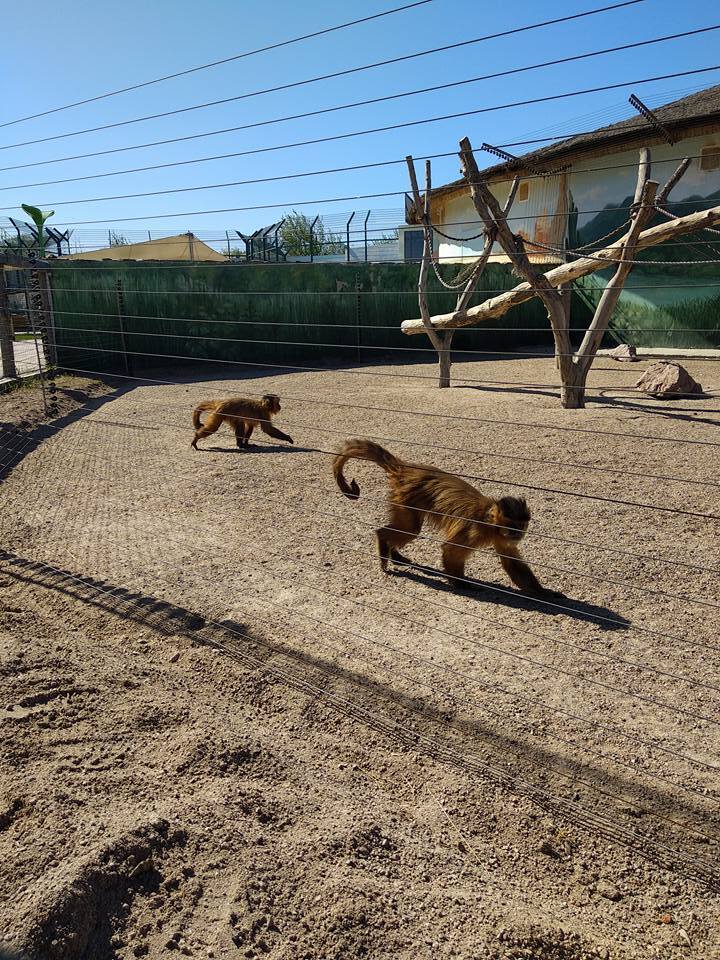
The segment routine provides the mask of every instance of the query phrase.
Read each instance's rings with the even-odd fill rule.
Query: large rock
[[[636,388],[656,398],[669,398],[683,396],[703,394],[702,386],[679,364],[667,361],[658,361],[650,366],[636,383]]]
[[[639,362],[635,345],[625,344],[620,344],[609,353],[609,357],[619,362]]]

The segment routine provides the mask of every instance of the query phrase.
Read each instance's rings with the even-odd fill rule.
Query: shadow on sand
[[[0,568],[6,576],[35,587],[55,591],[166,635],[186,634],[197,644],[211,646],[247,669],[258,672],[260,678],[269,675],[332,711],[340,712],[404,746],[507,791],[526,796],[554,815],[568,818],[577,828],[594,832],[631,849],[667,869],[693,877],[715,889],[720,889],[720,867],[714,842],[696,855],[698,844],[688,842],[698,832],[705,834],[718,828],[718,813],[711,798],[679,787],[671,780],[624,761],[607,758],[601,751],[558,735],[539,735],[514,723],[512,733],[508,727],[508,713],[495,710],[500,693],[492,683],[489,697],[474,700],[418,679],[411,684],[428,687],[452,706],[438,706],[427,696],[412,695],[402,680],[394,676],[392,684],[381,678],[383,669],[361,671],[347,668],[310,650],[261,635],[235,620],[216,622],[186,608],[121,586],[23,558],[9,551],[0,551]],[[606,729],[612,718],[600,717]],[[476,714],[498,718],[492,723]],[[594,717],[583,722],[596,726]]]

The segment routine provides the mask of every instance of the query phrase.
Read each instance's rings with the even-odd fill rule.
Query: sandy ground
[[[646,367],[599,360],[590,381],[600,388],[584,411],[563,411],[557,403],[552,360],[458,364],[456,389],[432,390],[433,367],[418,365],[136,386],[101,396],[102,387],[76,384],[57,424],[6,443],[0,574],[0,738],[0,931],[8,949],[33,958],[161,957],[172,951],[200,957],[720,958],[718,528],[720,515],[717,452],[720,397],[664,403],[623,391]],[[470,572],[493,587],[455,592],[427,569],[381,574],[374,554],[373,530],[383,519],[384,476],[373,465],[353,464],[363,494],[357,503],[338,495],[325,453],[351,435],[372,436],[400,455],[470,476],[486,492],[525,494],[534,516],[523,550],[541,579],[568,597],[553,605],[525,599],[512,590],[494,556],[476,553]],[[191,451],[189,417],[195,401],[225,393],[279,392],[285,404],[278,421],[296,445],[262,443],[239,453],[227,428]],[[29,408],[16,412],[22,391],[0,398],[0,421],[33,423]],[[440,547],[431,533],[406,551],[418,562],[437,565]],[[720,387],[720,362],[684,364],[709,389]]]

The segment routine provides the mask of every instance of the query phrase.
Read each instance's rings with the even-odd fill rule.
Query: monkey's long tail
[[[367,460],[377,463],[385,472],[390,474],[395,473],[402,468],[402,461],[397,458],[380,445],[368,440],[355,438],[347,440],[333,461],[333,473],[339,488],[344,495],[350,499],[358,499],[360,490],[357,482],[353,479],[349,485],[343,473],[344,464],[351,459],[358,459]]]
[[[196,430],[200,429],[202,426],[202,422],[200,418],[200,412],[208,410],[214,410],[216,406],[216,401],[203,401],[193,410],[193,425]]]

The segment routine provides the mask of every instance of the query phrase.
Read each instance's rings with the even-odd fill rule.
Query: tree
[[[113,231],[109,231],[109,246],[111,247],[128,245],[130,242],[127,237],[123,234],[119,232]]]
[[[389,233],[383,232],[381,236],[370,240],[370,245],[379,246],[384,246],[397,243],[398,239],[398,229],[393,229]]]
[[[450,329],[438,332],[433,325],[427,298],[427,283],[429,268],[433,259],[433,238],[430,220],[431,164],[429,159],[425,164],[425,195],[421,197],[412,156],[406,158],[416,212],[422,223],[424,242],[418,282],[418,300],[422,326],[438,354],[439,374],[439,388],[450,387],[450,375],[452,360],[451,347],[454,330]],[[458,291],[456,311],[464,311],[468,305],[490,256],[496,235],[494,227],[486,226],[483,249],[468,272],[463,272],[462,278],[449,287]],[[514,201],[519,183],[516,177],[511,188],[504,210],[506,216]]]
[[[547,311],[555,343],[556,359],[561,381],[561,401],[564,408],[584,407],[587,376],[628,276],[641,250],[681,235],[695,232],[720,222],[720,206],[679,217],[669,214],[672,222],[645,229],[654,212],[665,212],[669,194],[689,167],[691,158],[685,158],[658,194],[658,183],[650,179],[650,151],[644,147],[640,152],[636,189],[629,213],[629,228],[625,234],[606,248],[584,257],[579,250],[571,251],[578,258],[546,272],[530,260],[523,236],[512,233],[507,221],[507,210],[502,209],[479,173],[469,139],[465,137],[460,143],[461,167],[477,212],[485,227],[486,235],[495,234],[514,271],[525,282],[475,307],[458,308],[451,314],[433,316],[421,305],[421,319],[402,322],[401,329],[408,334],[425,332],[436,339],[456,329],[503,315],[511,308],[536,296],[541,300]],[[568,301],[560,288],[574,280],[612,265],[616,266],[615,272],[605,287],[579,349],[574,350],[570,340]]]
[[[280,231],[284,253],[291,256],[317,256],[331,254],[345,253],[345,245],[341,240],[340,235],[326,229],[321,217],[316,220],[296,211],[284,215],[284,222]]]

